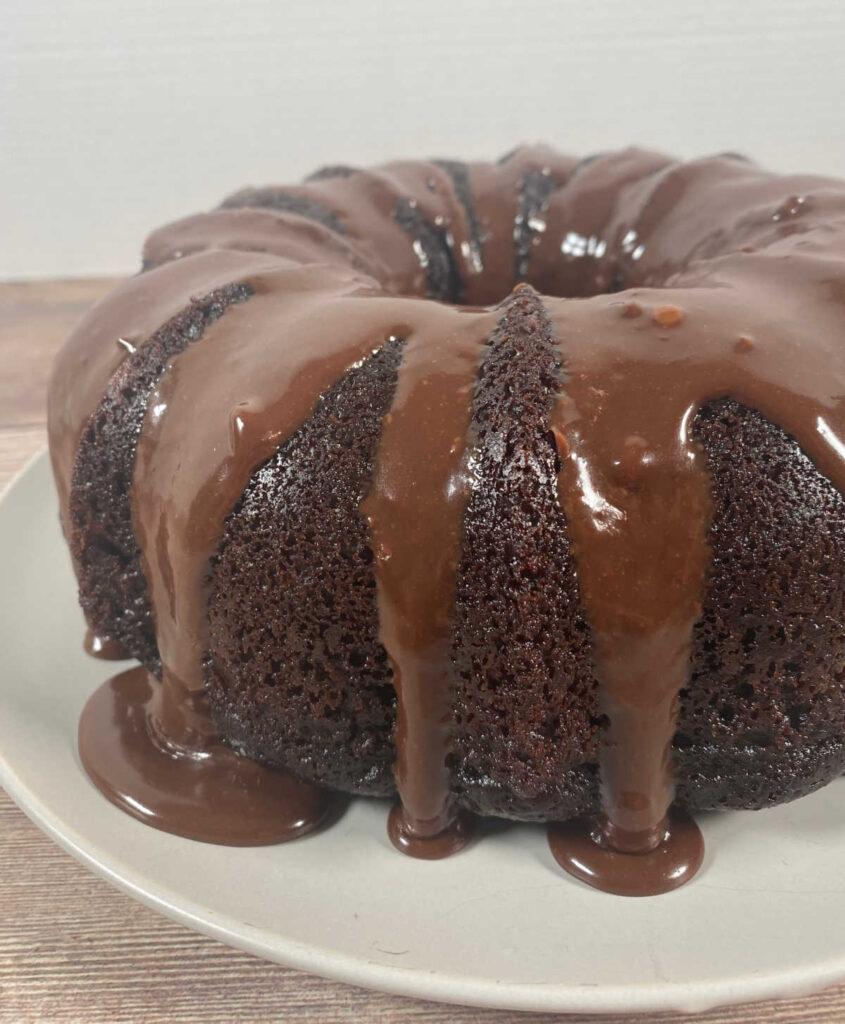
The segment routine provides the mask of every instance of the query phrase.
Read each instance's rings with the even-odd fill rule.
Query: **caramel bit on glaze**
[[[552,426],[550,430],[558,456],[561,461],[565,460],[570,455],[570,448],[565,436],[560,428],[556,426]]]
[[[684,321],[685,315],[683,310],[679,307],[671,305],[662,305],[655,308],[652,315],[654,322],[664,328],[672,328],[678,326]]]
[[[626,319],[635,319],[642,315],[643,309],[637,302],[631,301],[620,305],[620,315]]]
[[[755,346],[753,340],[746,336],[742,336],[735,342],[734,347],[735,351],[740,354],[746,354],[751,352]]]

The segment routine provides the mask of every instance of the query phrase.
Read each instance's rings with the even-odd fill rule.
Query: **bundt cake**
[[[131,654],[143,667],[116,677],[91,697],[80,723],[80,758],[105,795],[142,820],[194,838],[239,844],[276,841],[313,829],[332,813],[328,791],[388,797],[399,791],[389,828],[396,846],[416,856],[439,857],[462,846],[477,815],[548,822],[554,855],[573,873],[615,892],[658,892],[686,881],[700,862],[701,842],[689,810],[763,807],[807,794],[845,771],[845,183],[819,177],[778,177],[732,154],[683,163],[635,148],[576,160],[543,147],[521,147],[494,163],[402,161],[371,170],[331,166],[296,186],[244,189],[213,211],[170,224],[147,239],[142,270],[91,311],[58,356],[49,393],[50,444],[64,527],[95,654]]]

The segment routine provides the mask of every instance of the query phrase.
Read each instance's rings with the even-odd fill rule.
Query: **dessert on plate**
[[[633,148],[577,160],[542,146],[520,147],[497,162],[403,161],[372,169],[330,166],[299,185],[243,189],[214,210],[163,227],[145,242],[143,268],[93,309],[59,354],[49,390],[50,447],[60,504],[93,654],[136,657],[141,666],[106,683],[89,701],[80,724],[81,761],[106,796],[143,821],[192,838],[244,845],[299,836],[328,821],[336,792],[398,798],[388,828],[396,847],[415,856],[440,857],[465,845],[479,816],[548,822],[554,856],[576,876],[617,893],[658,893],[687,881],[701,862],[702,843],[690,811],[769,806],[807,794],[845,771],[845,182],[814,176],[776,176],[733,154],[686,162]]]

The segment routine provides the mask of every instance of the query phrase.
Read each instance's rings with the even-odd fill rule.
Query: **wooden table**
[[[43,835],[0,790],[0,1024],[36,1022],[238,1022],[274,1020],[320,1022],[362,1021],[395,1022],[417,1021],[488,1024],[518,1019],[529,1024],[562,1019],[555,1015],[527,1015],[445,1006],[371,992],[297,973],[232,950],[153,913],[84,869]],[[0,284],[0,489],[45,442],[44,392],[49,366],[56,350],[84,309],[108,290],[109,280]],[[722,1010],[695,1017],[673,1014],[656,1017],[566,1017],[566,1021],[599,1024],[652,1021],[713,1023],[845,1022],[845,985],[808,998]]]

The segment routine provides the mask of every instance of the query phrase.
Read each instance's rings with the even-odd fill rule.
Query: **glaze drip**
[[[605,845],[620,853],[645,854],[662,847],[677,848],[668,814],[675,790],[670,748],[676,730],[678,694],[688,680],[693,626],[698,619],[709,556],[707,542],[711,507],[707,466],[689,430],[696,413],[710,400],[729,395],[784,426],[840,490],[845,482],[840,438],[845,437],[845,401],[835,393],[845,362],[841,347],[819,345],[799,369],[795,361],[807,323],[790,312],[785,279],[780,307],[768,292],[782,274],[794,282],[797,268],[768,257],[728,259],[696,279],[696,287],[632,292],[625,302],[605,297],[553,308],[567,380],[550,419],[562,464],[559,484],[576,558],[582,599],[591,625],[601,708],[608,720],[599,755],[603,817],[599,827]],[[752,310],[765,310],[765,346],[736,345],[747,336]],[[829,267],[802,266],[806,291],[822,290]],[[618,862],[603,860],[605,875]],[[759,356],[754,367],[748,364],[752,351]]]
[[[704,853],[703,838],[693,819],[681,812],[672,811],[650,848],[635,854],[620,851],[601,823],[586,823],[577,819],[550,825],[548,831],[550,848],[556,860],[567,872],[590,886],[617,895],[633,897],[650,896],[671,891],[687,883],[700,868]]]
[[[161,695],[160,684],[139,666],[110,679],[93,694],[84,708],[79,725],[78,742],[81,760],[92,781],[112,803],[144,824],[194,840],[232,846],[264,845],[287,841],[313,831],[328,821],[339,803],[323,791],[238,755],[218,739],[209,741],[201,752],[175,751],[160,740],[155,729],[156,707]]]
[[[393,819],[391,838],[403,851],[428,858],[427,843],[451,832],[451,846],[459,845],[455,811],[449,800],[448,756],[452,698],[450,631],[453,614],[455,572],[459,558],[462,517],[470,487],[465,462],[465,447],[473,387],[481,350],[496,320],[488,314],[457,314],[449,321],[438,322],[434,331],[419,330],[411,334],[405,346],[393,405],[386,419],[372,491],[361,508],[370,526],[378,591],[382,642],[391,660],[398,699],[396,734],[397,752],[396,779],[402,806]]]

